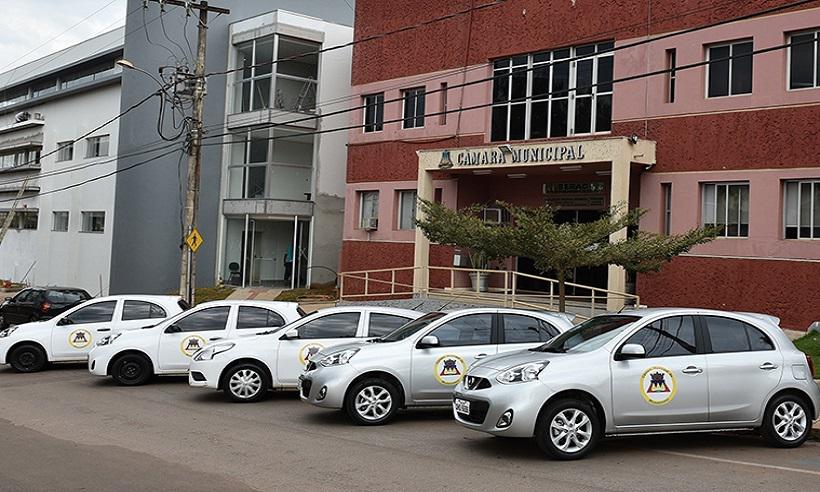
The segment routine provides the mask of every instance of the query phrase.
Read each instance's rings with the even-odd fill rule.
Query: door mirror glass
[[[440,342],[437,336],[432,335],[428,335],[423,337],[416,347],[421,348],[429,348],[436,347],[440,346]]]
[[[623,346],[618,354],[617,360],[624,360],[645,358],[646,354],[645,348],[639,344],[630,343]]]
[[[299,333],[298,329],[294,328],[287,331],[286,332],[281,339],[284,340],[288,340],[299,339]]]
[[[164,330],[164,333],[170,334],[171,333],[178,333],[182,332],[182,329],[177,325],[173,324],[169,326]]]

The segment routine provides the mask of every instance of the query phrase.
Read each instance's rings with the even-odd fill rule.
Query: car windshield
[[[393,342],[402,340],[416,333],[427,326],[431,323],[445,315],[445,313],[439,312],[431,312],[415,320],[411,321],[392,332],[374,341],[380,343],[385,342]]]
[[[588,352],[601,347],[636,321],[641,318],[637,316],[619,315],[604,315],[595,317],[583,322],[564,333],[559,335],[543,345],[530,350],[536,351],[560,353],[573,352]]]

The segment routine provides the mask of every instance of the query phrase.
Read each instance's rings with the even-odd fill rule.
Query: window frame
[[[820,194],[820,178],[812,179],[784,180],[782,185],[783,189],[783,219],[782,238],[789,241],[796,240],[820,240],[820,232],[814,230],[816,229],[820,230],[820,203],[817,199]],[[802,199],[804,185],[811,185],[810,198],[809,237],[805,237],[801,235],[802,229]],[[789,226],[788,216],[789,194],[788,189],[790,184],[795,184],[797,189],[796,206],[796,226]],[[788,237],[787,231],[790,227],[794,227],[796,231],[796,237]]]
[[[416,228],[415,223],[417,211],[418,197],[417,190],[397,190],[397,200],[398,206],[396,207],[397,213],[397,230],[413,230]],[[413,210],[410,216],[411,224],[407,227],[403,227],[402,221],[404,209],[404,202],[403,198],[405,194],[410,194],[415,195],[413,202]]]
[[[86,151],[85,158],[89,159],[109,156],[110,152],[110,134],[104,134],[102,135],[98,135],[86,138]],[[105,154],[102,153],[103,143],[105,147]]]
[[[674,318],[690,318],[692,325],[695,342],[695,352],[687,354],[661,355],[656,355],[650,356],[650,350],[645,346],[646,355],[640,360],[651,359],[657,359],[671,357],[681,357],[701,355],[707,353],[708,348],[704,340],[708,338],[708,335],[704,333],[706,326],[702,324],[700,316],[691,314],[673,314],[660,317],[643,324],[639,327],[628,334],[619,345],[617,350],[613,351],[613,355],[620,354],[624,346],[632,342],[629,341],[640,332],[651,327],[656,323],[665,321]]]
[[[351,312],[335,312],[326,314],[312,319],[301,324],[296,329],[298,333],[298,340],[311,340],[334,339],[352,339],[359,338],[359,333],[362,322],[363,312]],[[352,336],[326,336],[304,337],[301,330],[313,323],[325,320],[331,317],[348,316],[351,315],[357,315],[355,329]]]
[[[367,337],[382,337],[387,335],[410,322],[414,319],[398,314],[376,311],[372,311],[368,313],[367,326]],[[373,325],[374,317],[382,317],[400,319],[405,320],[402,324],[385,333],[377,334],[373,332]]]
[[[498,314],[498,322],[499,344],[524,344],[545,343],[561,333],[561,330],[553,324],[541,318],[529,314],[508,312],[502,312]],[[507,318],[508,316],[529,318],[537,322],[539,327],[539,335],[542,329],[548,336],[545,340],[527,341],[509,341],[507,335]]]
[[[80,232],[84,233],[99,234],[105,234],[106,211],[81,211],[81,227]],[[93,216],[96,214],[102,214],[102,230],[94,230],[93,225]],[[89,227],[90,228],[86,229],[86,217],[88,217],[88,223]]]
[[[87,304],[85,304],[81,307],[67,315],[63,318],[70,320],[72,324],[77,324],[82,325],[100,323],[109,323],[113,321],[116,310],[117,300],[107,300],[109,301],[104,301]],[[75,321],[72,317],[86,309],[98,307],[102,305],[112,305],[110,318],[106,320],[96,321]]]
[[[666,103],[671,104],[675,102],[677,77],[677,55],[676,48],[668,48],[666,51],[666,67],[668,71],[666,77]]]
[[[229,325],[231,312],[231,306],[221,306],[214,306],[208,307],[191,312],[187,312],[176,320],[171,324],[180,328],[182,333],[189,333],[202,331],[205,332],[227,330]],[[199,315],[206,311],[210,311],[211,310],[227,310],[227,314],[225,317],[225,322],[222,327],[202,329],[198,327],[195,329],[186,329],[179,325],[179,322],[187,319],[191,317]]]
[[[120,318],[123,321],[132,321],[156,319],[165,319],[168,317],[167,310],[161,306],[153,302],[137,299],[125,299],[123,303],[122,312]],[[144,304],[148,305],[148,317],[146,318],[139,317],[131,318],[126,318],[126,310],[129,304],[133,305],[136,304]],[[155,309],[159,311],[160,316],[154,316]]]
[[[379,92],[362,95],[363,115],[363,133],[378,133],[383,131],[384,123],[384,92]],[[369,123],[369,114],[372,108],[373,123]]]
[[[802,91],[820,88],[820,73],[817,72],[820,70],[820,28],[796,31],[787,33],[787,41],[789,45],[787,52],[786,81],[786,87],[787,91]],[[812,68],[813,80],[813,85],[810,87],[792,87],[792,37],[799,36],[808,35],[813,34],[815,42],[811,43],[813,49],[813,64]]]
[[[70,222],[70,211],[52,211],[52,225],[51,232],[66,232],[69,230]],[[57,228],[57,215],[65,215],[65,228]]]
[[[719,225],[717,221],[718,213],[718,187],[725,187],[725,192],[726,202],[723,208],[726,220],[723,231],[716,237],[728,239],[746,239],[750,237],[751,227],[750,207],[751,199],[751,189],[750,182],[746,181],[728,181],[724,182],[700,182],[701,204],[701,225]],[[729,197],[729,188],[733,186],[746,187],[747,191],[747,227],[746,234],[741,234],[741,229],[743,225],[742,218],[743,211],[742,204],[743,193],[741,188],[739,195],[738,210],[738,235],[728,235]],[[707,221],[706,214],[706,197],[707,195],[706,188],[710,186],[715,186],[715,199],[714,208],[715,214],[712,221]]]
[[[426,121],[426,86],[417,86],[404,89],[401,91],[402,99],[402,129],[408,130],[424,128]],[[408,116],[408,110],[412,99],[412,104],[413,114]]]
[[[470,313],[459,316],[438,324],[437,326],[423,335],[419,340],[427,336],[436,336],[440,343],[436,348],[463,347],[472,347],[484,345],[495,345],[499,344],[497,335],[499,320],[498,313],[480,312],[478,313]],[[472,343],[468,344],[460,343],[455,345],[442,343],[440,337],[434,333],[447,325],[464,319],[464,318],[483,316],[489,317],[490,321],[489,336],[489,341],[485,343]]]
[[[287,322],[281,314],[275,310],[260,306],[240,305],[237,310],[236,327],[237,330],[266,329],[277,329],[283,327]],[[261,310],[266,312],[266,325],[253,327],[247,326],[241,326],[242,318],[241,318],[243,310],[247,311],[250,310]],[[273,318],[277,324],[270,324],[272,318]]]
[[[68,140],[70,141],[57,142],[58,150],[56,157],[56,162],[63,162],[72,161],[74,158],[74,146],[75,142],[72,140]],[[65,155],[67,152],[68,156]]]
[[[671,235],[672,204],[672,193],[673,191],[671,182],[661,183],[661,198],[662,202],[661,211],[661,233],[667,235]]]
[[[747,321],[728,316],[717,314],[703,314],[697,316],[698,323],[700,323],[703,340],[704,350],[704,354],[710,355],[713,354],[733,354],[753,352],[760,352],[779,351],[780,349],[775,339],[763,330],[751,323]],[[748,344],[749,349],[740,351],[724,351],[718,352],[714,350],[708,320],[710,318],[715,318],[726,319],[744,325],[744,331]],[[752,349],[752,343],[749,337],[749,330],[750,328],[765,335],[772,347],[771,349],[759,350]]]
[[[374,215],[369,216],[368,219],[374,218],[378,220],[379,216],[379,190],[361,190],[357,192],[358,196],[359,208],[358,218],[359,216],[358,225],[358,229],[366,229],[370,228],[365,223],[364,210],[365,212],[365,197],[369,195],[371,196],[375,196],[375,200]]]
[[[706,62],[705,79],[705,95],[706,99],[713,99],[742,96],[749,96],[753,94],[754,86],[754,60],[753,56],[754,48],[754,38],[744,38],[736,40],[705,45]],[[735,93],[732,92],[733,72],[733,66],[736,61],[734,51],[736,46],[741,44],[751,44],[751,51],[749,55],[751,62],[750,87],[749,92]],[[729,47],[729,52],[728,59],[724,61],[728,62],[728,78],[727,83],[728,85],[727,94],[710,96],[710,80],[713,63],[711,61],[711,49]]]

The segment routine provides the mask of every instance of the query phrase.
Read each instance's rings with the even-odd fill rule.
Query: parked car
[[[203,303],[190,310],[163,321],[155,326],[140,330],[119,333],[103,339],[89,353],[89,372],[97,376],[111,376],[118,384],[128,386],[144,384],[154,375],[183,375],[188,373],[191,356],[210,342],[237,337],[251,336],[281,327],[302,317],[306,313],[294,302],[227,300]],[[248,318],[254,319],[254,323],[245,323]]]
[[[65,287],[34,287],[22,290],[13,297],[6,297],[4,302],[0,306],[0,329],[13,325],[50,319],[79,304],[92,298],[84,289]]]
[[[537,346],[572,327],[569,316],[517,309],[491,308],[475,308],[448,312],[430,313],[371,343],[348,344],[327,349],[312,357],[301,380],[301,396],[304,401],[322,407],[339,409],[343,408],[355,423],[366,425],[382,424],[391,420],[399,408],[418,406],[445,406],[451,404],[453,388],[461,381],[469,366],[478,360],[498,353]]]
[[[820,410],[820,390],[813,380],[812,360],[798,350],[771,317],[743,313],[690,309],[648,309],[594,317],[537,348],[490,357],[472,366],[453,394],[454,418],[465,427],[501,436],[533,438],[546,454],[558,459],[578,459],[588,454],[602,437],[628,434],[739,429],[757,429],[777,447],[795,447],[804,443]]]
[[[273,330],[258,336],[209,344],[193,356],[189,373],[189,382],[191,386],[223,390],[230,399],[237,402],[253,402],[261,400],[269,389],[296,388],[309,356],[356,338],[384,336],[424,314],[413,310],[384,307],[357,307],[351,306],[324,309],[296,321],[278,330]],[[240,311],[239,325],[258,325],[257,320],[249,316],[243,318]]]
[[[74,307],[51,319],[9,327],[0,332],[0,364],[10,364],[17,372],[38,372],[51,362],[85,361],[95,342],[101,338],[118,334],[124,330],[132,330],[156,323],[187,308],[187,304],[177,296],[122,295],[96,298]]]

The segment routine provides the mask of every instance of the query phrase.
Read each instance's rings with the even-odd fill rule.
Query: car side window
[[[201,331],[215,331],[225,329],[230,311],[230,306],[221,306],[217,307],[207,308],[190,314],[176,321],[174,324],[184,332]]]
[[[624,344],[640,344],[645,348],[647,358],[691,355],[697,353],[694,317],[690,316],[674,316],[654,321],[649,325],[642,328],[630,337]]]
[[[370,313],[368,336],[375,337],[380,337],[391,333],[411,320],[408,318],[402,316],[379,313]]]
[[[112,320],[117,301],[104,301],[87,305],[75,311],[66,317],[72,324],[99,323],[109,322]]]
[[[558,334],[558,330],[548,323],[540,319],[529,316],[514,314],[503,314],[504,330],[504,343],[511,343],[544,342],[549,340]]]
[[[774,350],[774,345],[767,335],[749,324],[739,320],[716,316],[702,316],[706,323],[713,353],[742,352],[749,351]]]
[[[237,323],[237,329],[248,329],[271,328],[275,328],[283,326],[285,322],[281,315],[268,309],[250,306],[240,306]]]
[[[124,303],[122,318],[123,321],[137,320],[158,318],[160,319],[168,317],[166,311],[161,307],[153,303],[145,301],[127,300]]]
[[[33,302],[38,296],[37,291],[31,289],[27,289],[20,293],[14,298],[15,302],[20,303]]]
[[[299,339],[344,338],[352,338],[356,336],[360,317],[360,313],[338,313],[331,314],[309,321],[298,328]]]
[[[458,346],[483,345],[491,343],[492,323],[494,315],[489,313],[479,314],[466,315],[447,322],[435,329],[429,334],[437,337],[441,347]]]

